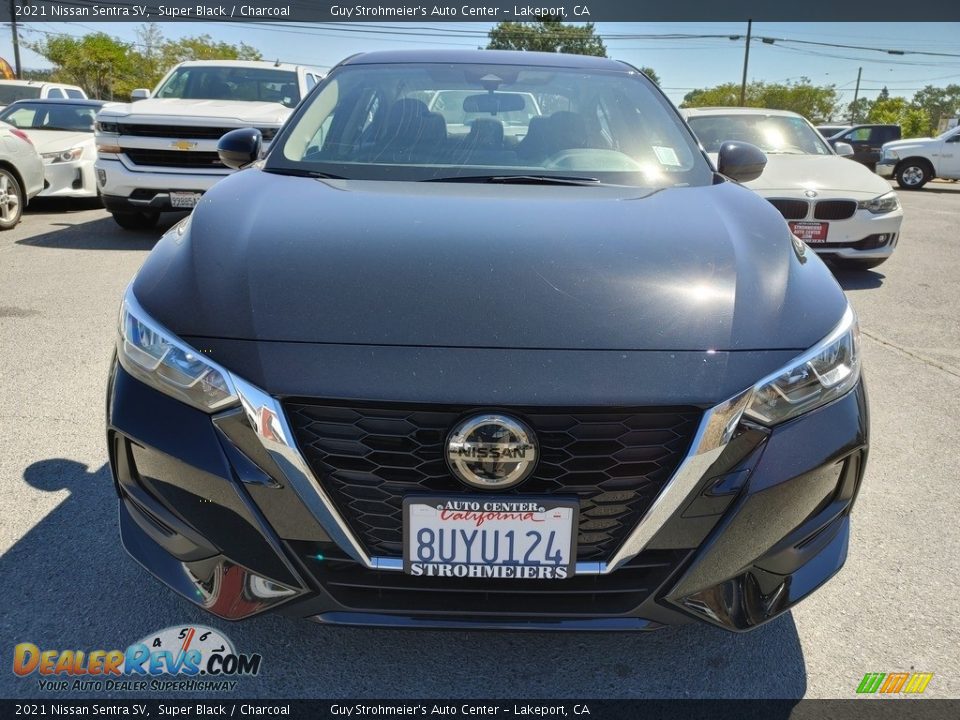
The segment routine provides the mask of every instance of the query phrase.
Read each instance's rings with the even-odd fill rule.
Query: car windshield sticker
[[[680,166],[681,164],[675,150],[671,147],[659,146],[653,146],[653,149],[661,165],[668,166]]]

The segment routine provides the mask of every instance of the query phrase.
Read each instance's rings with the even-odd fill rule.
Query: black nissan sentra
[[[393,626],[645,630],[697,619],[732,630],[750,629],[786,611],[837,572],[847,556],[851,509],[866,467],[868,419],[855,314],[828,270],[790,231],[776,208],[737,183],[758,177],[766,159],[753,145],[723,142],[715,168],[664,95],[634,67],[608,59],[537,53],[412,51],[362,54],[343,62],[305,99],[263,156],[258,130],[235,130],[220,139],[220,160],[238,171],[208,191],[192,214],[162,237],[125,294],[108,397],[108,439],[124,546],[137,561],[189,600],[228,620],[274,611],[331,623]]]

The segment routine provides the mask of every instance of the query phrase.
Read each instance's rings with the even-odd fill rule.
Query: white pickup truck
[[[935,138],[909,139],[890,142],[883,145],[881,158],[876,167],[876,172],[886,178],[895,178],[901,188],[910,190],[922,188],[926,183],[935,178],[946,179],[960,179],[960,127],[953,127]]]
[[[178,64],[162,79],[155,90],[134,90],[132,103],[108,105],[98,114],[96,125],[97,160],[95,166],[98,185],[104,205],[120,226],[130,230],[153,227],[161,212],[191,209],[212,185],[231,171],[220,163],[216,150],[218,139],[229,130],[254,126],[262,131],[265,148],[300,101],[324,76],[319,70],[303,66],[253,61],[192,61]]]

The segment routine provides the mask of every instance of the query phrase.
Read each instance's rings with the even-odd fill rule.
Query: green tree
[[[847,112],[846,116],[850,123],[857,124],[865,122],[870,110],[872,103],[868,98],[863,97],[859,97],[855,102],[851,102],[847,107]]]
[[[920,135],[928,135],[934,133],[941,119],[960,116],[960,84],[950,84],[943,88],[939,88],[929,85],[914,94],[911,103],[912,108],[925,111],[930,121],[930,126],[923,131]]]
[[[838,94],[833,86],[813,86],[808,79],[804,78],[797,82],[779,83],[753,82],[747,85],[744,104],[748,107],[764,108],[786,110],[796,112],[814,121],[832,117],[836,110],[838,101]],[[740,91],[740,83],[729,82],[710,88],[693,90],[685,95],[682,106],[689,107],[722,106],[726,107],[739,105]]]
[[[194,37],[188,37],[177,40],[167,40],[160,46],[160,56],[163,67],[167,69],[180,62],[195,60],[263,60],[262,55],[258,50],[242,42],[238,45],[233,45],[229,43],[214,41],[210,35],[205,34]]]
[[[871,123],[892,124],[900,124],[903,137],[916,137],[930,134],[930,116],[924,108],[913,107],[904,97],[890,97],[888,93],[885,97],[879,96],[872,104],[866,120]]]
[[[583,25],[565,24],[554,18],[546,18],[535,22],[524,23],[516,22],[501,22],[489,31],[487,49],[556,52],[607,57],[606,48],[601,38],[595,34],[594,24],[590,23]]]

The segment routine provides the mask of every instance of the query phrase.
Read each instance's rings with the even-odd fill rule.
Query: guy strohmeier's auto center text
[[[489,716],[506,715],[548,717],[561,717],[590,715],[589,705],[583,703],[543,705],[528,704],[492,705],[481,703],[469,703],[460,705],[442,704],[414,704],[406,705],[360,704],[349,705],[335,704],[330,706],[330,714],[335,716],[352,717],[387,716],[425,716],[429,715],[450,716],[471,716],[482,715]]]

